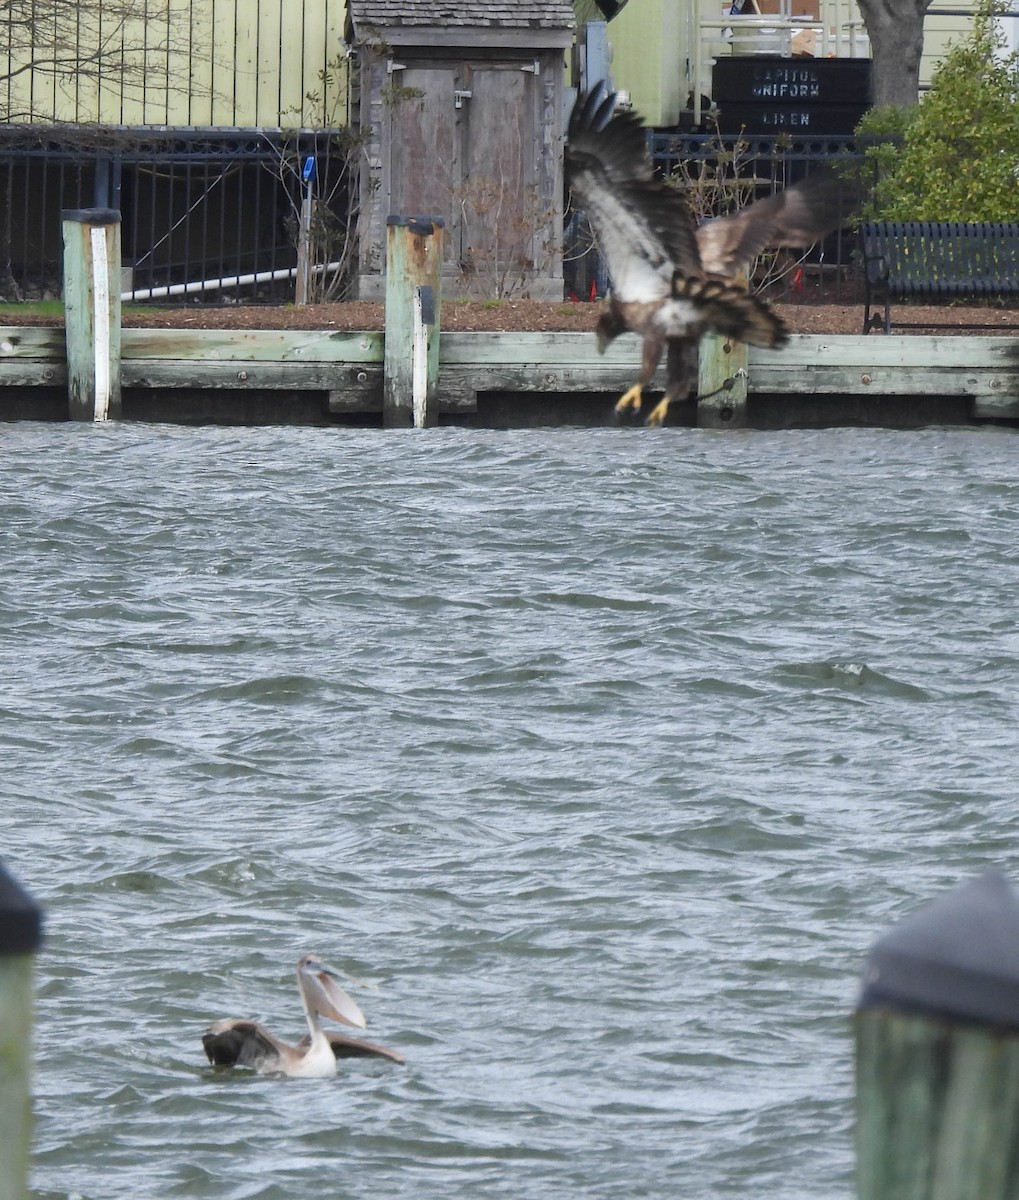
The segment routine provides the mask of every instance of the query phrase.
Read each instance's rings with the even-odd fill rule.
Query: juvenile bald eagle
[[[599,87],[578,96],[568,127],[566,174],[574,205],[586,213],[611,280],[611,301],[595,327],[600,352],[625,329],[643,337],[642,364],[638,380],[616,403],[616,412],[640,411],[642,391],[651,383],[664,351],[668,351],[665,397],[647,418],[647,424],[662,424],[671,403],[688,399],[696,381],[698,343],[708,331],[756,346],[779,347],[788,337],[781,319],[761,300],[750,294],[739,278],[756,255],[767,248],[806,247],[845,223],[851,199],[835,175],[821,173],[731,214],[696,225],[682,190],[655,179],[647,150],[647,132],[642,118],[631,112],[615,112],[616,95]]]

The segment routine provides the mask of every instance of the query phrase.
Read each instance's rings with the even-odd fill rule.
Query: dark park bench
[[[991,223],[871,222],[860,225],[866,280],[864,334],[881,327],[887,335],[891,329],[891,300],[909,298],[925,301],[964,297],[989,298],[1019,295],[1019,224]],[[902,327],[922,327],[920,322],[897,322]],[[883,321],[878,308],[883,303]]]

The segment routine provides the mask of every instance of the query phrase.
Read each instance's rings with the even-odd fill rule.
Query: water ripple
[[[48,940],[39,962],[34,1197],[311,1200],[325,1187],[351,1197],[754,1195],[764,1200],[851,1196],[851,1012],[861,958],[874,935],[925,898],[992,862],[1019,875],[1011,775],[1015,756],[1019,489],[1013,430],[858,430],[722,436],[681,429],[647,437],[609,431],[409,432],[18,425],[7,428],[0,508],[4,782],[1,818],[7,863],[46,905]],[[404,1051],[408,1066],[350,1059],[335,1082],[314,1084],[217,1073],[204,1066],[200,1032],[215,1017],[251,1015],[296,1038],[303,1024],[291,964],[308,949],[338,961],[369,1018],[370,1036]]]

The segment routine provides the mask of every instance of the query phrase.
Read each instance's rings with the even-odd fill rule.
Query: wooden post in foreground
[[[41,942],[41,914],[34,902],[0,864],[0,1200],[21,1200],[28,1195],[27,1169],[31,1132],[31,1096],[33,957]]]
[[[385,314],[383,426],[399,428],[432,426],[437,423],[441,267],[443,259],[443,223],[439,218],[391,216],[387,220],[387,248]]]
[[[67,348],[69,415],[72,420],[103,421],[121,416],[120,352],[121,338],[121,251],[120,214],[110,208],[63,211],[65,332]]]
[[[859,1200],[1002,1200],[1019,1196],[1019,901],[1005,877],[991,870],[919,910],[878,939],[868,958],[856,1020],[857,1117],[857,1192]]]
[[[748,366],[748,346],[744,343],[731,341],[718,334],[707,334],[700,340],[698,377],[697,426],[703,428],[744,428],[747,423]]]

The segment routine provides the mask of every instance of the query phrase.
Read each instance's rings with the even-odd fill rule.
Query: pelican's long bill
[[[298,963],[298,972],[302,990],[308,1004],[323,1016],[360,1029],[366,1029],[366,1020],[359,1006],[338,983],[338,972],[313,955],[306,955]]]

